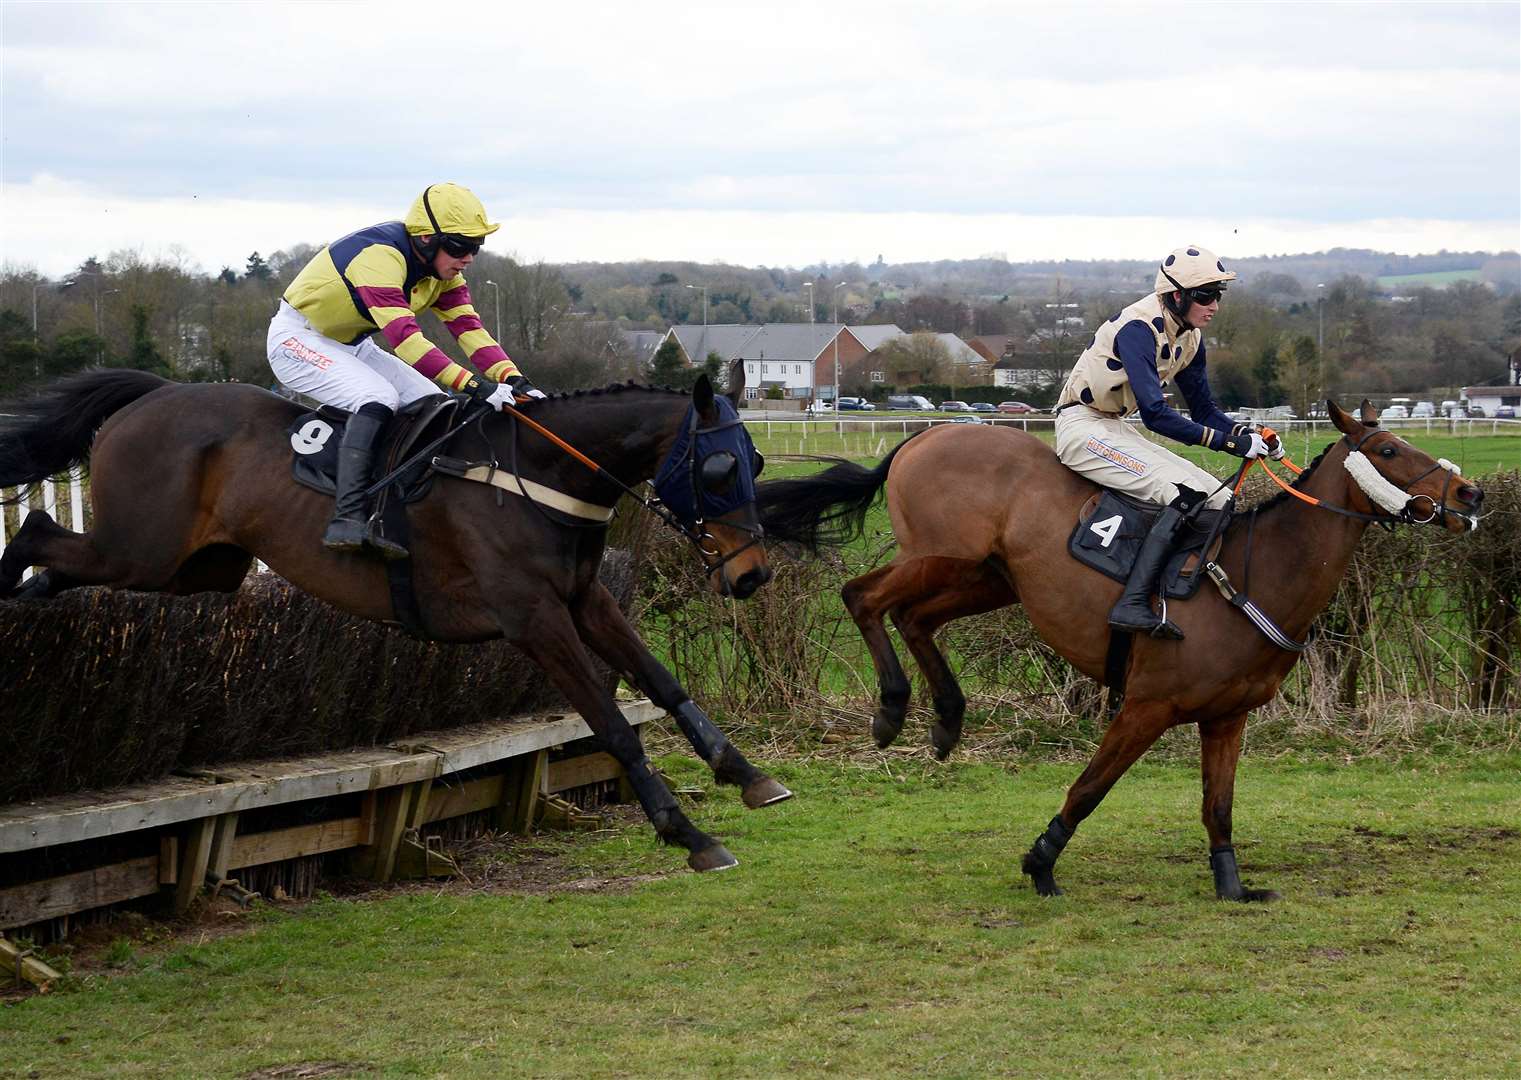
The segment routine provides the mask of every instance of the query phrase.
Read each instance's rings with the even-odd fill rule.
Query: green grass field
[[[1521,1072],[1521,974],[1515,952],[1521,925],[1521,759],[1514,755],[1389,763],[1245,759],[1236,798],[1236,838],[1246,883],[1284,892],[1274,905],[1230,906],[1212,899],[1194,765],[1167,761],[1136,766],[1074,838],[1058,868],[1067,896],[1041,901],[1017,873],[1018,858],[1055,809],[1079,766],[1071,762],[931,763],[921,754],[859,752],[850,760],[800,762],[776,768],[799,798],[766,811],[745,812],[730,789],[697,803],[697,819],[724,837],[743,865],[727,874],[693,875],[633,821],[587,839],[538,838],[494,856],[507,864],[529,853],[553,865],[562,887],[515,891],[456,884],[409,888],[382,899],[332,899],[265,912],[248,932],[150,950],[125,939],[108,952],[119,970],[0,1009],[0,1078],[280,1076],[472,1077],[1347,1076],[1513,1076]],[[661,759],[681,785],[706,784],[706,773],[687,757]]]
[[[1402,275],[1389,275],[1377,277],[1376,283],[1380,288],[1391,289],[1426,286],[1439,288],[1459,281],[1482,281],[1482,271],[1478,269],[1441,271]]]

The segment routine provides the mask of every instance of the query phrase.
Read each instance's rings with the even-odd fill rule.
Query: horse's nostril
[[[1458,497],[1464,502],[1476,506],[1482,502],[1483,494],[1482,490],[1475,487],[1465,485],[1458,490]]]

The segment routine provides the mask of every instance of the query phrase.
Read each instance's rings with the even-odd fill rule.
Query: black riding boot
[[[1145,633],[1155,637],[1181,639],[1185,636],[1177,626],[1153,610],[1151,601],[1171,552],[1175,538],[1184,521],[1184,512],[1175,505],[1169,505],[1162,511],[1147,534],[1130,572],[1121,598],[1111,612],[1108,621],[1110,626],[1120,630]]]
[[[369,523],[369,501],[365,492],[371,481],[375,445],[392,412],[379,403],[367,403],[349,417],[338,451],[337,484],[335,514],[323,537],[323,547],[334,551],[358,553],[368,546],[387,559],[405,558],[409,555],[405,548],[371,529]]]

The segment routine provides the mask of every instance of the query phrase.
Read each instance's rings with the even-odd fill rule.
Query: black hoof
[[[687,860],[689,866],[695,871],[701,872],[731,869],[739,865],[738,860],[721,844],[715,844],[703,851],[691,853]]]
[[[904,720],[902,715],[892,716],[879,709],[872,723],[872,734],[878,748],[885,749],[894,742],[901,732]]]
[[[1247,889],[1243,888],[1237,896],[1218,896],[1219,899],[1245,903],[1254,902],[1268,902],[1280,900],[1282,895],[1273,889]]]
[[[742,793],[742,801],[747,808],[755,809],[781,802],[793,797],[793,793],[774,779],[763,776],[751,782]]]
[[[1022,872],[1029,877],[1038,895],[1045,897],[1063,896],[1063,891],[1055,882],[1052,866],[1035,860],[1027,853],[1022,863]]]
[[[938,723],[932,726],[931,737],[932,746],[936,759],[945,762],[960,740],[960,731],[953,733],[947,730]]]

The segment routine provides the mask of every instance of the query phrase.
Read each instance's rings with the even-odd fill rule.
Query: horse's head
[[[1353,508],[1365,513],[1382,511],[1419,525],[1437,520],[1450,531],[1459,532],[1477,528],[1484,492],[1463,478],[1456,465],[1444,459],[1435,459],[1378,425],[1377,415],[1368,400],[1363,400],[1358,419],[1328,400],[1328,412],[1334,424],[1346,437],[1349,449],[1346,468],[1354,482],[1352,488]],[[1354,505],[1359,500],[1366,500],[1366,507]]]
[[[730,371],[728,394],[718,395],[706,375],[699,376],[675,441],[655,479],[657,495],[693,538],[701,552],[717,592],[743,600],[771,578],[755,503],[755,479],[764,465],[736,411],[744,387],[743,364],[736,362]]]

